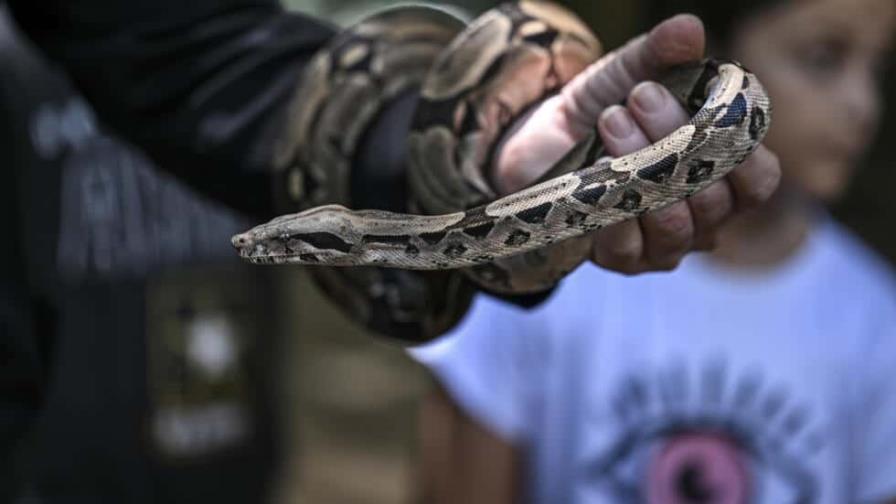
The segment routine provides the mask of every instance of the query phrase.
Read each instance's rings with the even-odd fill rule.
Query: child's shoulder
[[[824,259],[820,266],[828,270],[835,280],[855,288],[872,291],[877,294],[888,298],[890,302],[896,303],[896,274],[891,264],[853,232],[840,223],[830,220],[819,228],[816,239]]]

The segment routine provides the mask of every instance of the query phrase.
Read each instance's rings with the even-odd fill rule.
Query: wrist
[[[407,139],[419,97],[418,89],[407,91],[387,104],[373,121],[368,129],[362,136],[352,164],[349,193],[350,206],[354,208],[376,209],[397,212],[407,211],[408,193],[407,173],[408,159],[408,150]]]

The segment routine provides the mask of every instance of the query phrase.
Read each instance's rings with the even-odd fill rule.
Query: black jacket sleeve
[[[273,215],[269,161],[270,131],[277,131],[278,113],[292,93],[304,64],[334,33],[333,27],[299,14],[286,13],[276,0],[8,0],[9,8],[21,30],[69,73],[104,121],[122,135],[144,148],[156,162],[199,190],[240,210],[261,216]]]
[[[156,162],[198,190],[244,212],[263,218],[275,216],[270,144],[284,119],[281,115],[305,64],[336,33],[333,27],[304,15],[285,12],[277,0],[7,0],[18,26],[53,59],[62,65],[105,122],[126,138],[143,148]],[[352,177],[353,206],[406,211],[405,140],[415,102],[412,95],[387,108],[362,141]],[[511,300],[525,306],[540,303],[542,295]]]

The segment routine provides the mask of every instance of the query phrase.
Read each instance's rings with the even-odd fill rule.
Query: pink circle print
[[[675,436],[667,439],[651,460],[648,477],[647,494],[649,504],[747,504],[750,498],[751,479],[745,457],[736,443],[725,435],[692,433]]]

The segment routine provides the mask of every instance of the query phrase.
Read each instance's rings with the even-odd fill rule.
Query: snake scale
[[[527,1],[502,5],[471,22],[437,57],[422,80],[422,94],[410,139],[409,173],[411,200],[407,207],[419,214],[347,209],[345,197],[320,206],[277,218],[232,238],[241,258],[256,264],[297,264],[321,266],[369,266],[415,270],[460,270],[490,290],[502,292],[533,292],[550,286],[586,258],[582,236],[604,227],[661,208],[690,196],[723,177],[757,148],[769,128],[771,105],[759,80],[736,62],[707,61],[674,69],[661,80],[688,110],[692,120],[663,139],[639,151],[617,158],[603,158],[599,135],[594,131],[548,171],[551,176],[519,192],[499,197],[489,182],[487,170],[501,135],[528,110],[550,96],[600,56],[600,44],[574,15],[552,3]],[[371,59],[372,46],[352,51],[343,43],[319,58],[329,67]],[[357,130],[363,108],[358,114],[344,113],[346,136]],[[304,128],[313,129],[315,122],[309,119]],[[314,93],[314,79],[305,94]]]

